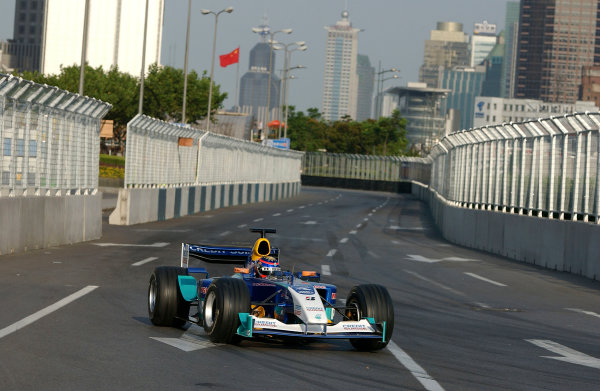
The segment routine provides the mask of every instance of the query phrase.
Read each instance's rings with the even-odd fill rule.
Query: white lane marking
[[[490,306],[484,303],[478,302],[473,303],[479,307],[486,309],[492,308]]]
[[[476,274],[475,273],[465,272],[463,273],[474,278],[490,283],[494,285],[502,287],[506,287],[508,285],[498,282],[492,280]]]
[[[310,203],[308,206],[311,207],[315,204]]]
[[[357,233],[357,231],[355,230],[353,230],[348,233],[352,235],[358,234]]]
[[[457,257],[450,257],[439,259],[428,258],[420,255],[407,255],[406,259],[408,259],[414,261],[428,263],[435,263],[444,261],[465,262],[476,261],[476,260]],[[400,243],[395,243],[398,244]]]
[[[318,202],[317,205],[322,205],[322,202]]]
[[[336,254],[337,250],[338,249],[331,249],[326,256],[328,257],[332,257]]]
[[[158,257],[150,257],[134,263],[130,266],[140,266],[147,263],[151,262],[158,259]]]
[[[146,244],[132,244],[110,243],[91,243],[94,245],[104,247],[116,246],[123,247],[164,247],[169,245],[169,243],[163,242],[155,242],[157,243],[150,244],[144,245]]]
[[[344,237],[346,238],[342,238],[340,241],[340,243],[344,244],[345,243],[348,241],[348,238]]]
[[[294,209],[287,209],[289,210],[285,211],[289,213],[294,211]]]
[[[362,223],[360,223],[356,225],[356,228],[361,228],[362,227]]]
[[[221,237],[229,235],[231,232],[232,231],[225,231],[219,234],[220,237],[221,235]]]
[[[404,227],[392,225],[393,226],[391,226],[387,228],[393,230],[412,231],[422,231],[427,229],[423,227]]]
[[[453,293],[461,296],[465,296],[465,294],[452,288],[440,283],[423,276],[418,273],[405,269],[404,270],[405,272],[410,274],[428,283],[438,287],[445,290],[449,291]]]
[[[374,258],[379,259],[380,257],[380,256],[373,252],[369,250],[368,253],[370,255]]]
[[[264,218],[259,218],[252,220],[255,222],[259,222],[264,220]]]
[[[576,312],[599,318],[600,318],[600,314],[590,311],[574,308],[564,308],[567,310]]]
[[[368,218],[364,218],[364,219],[362,220],[366,222],[370,220]]]
[[[307,221],[305,222],[300,223],[302,224],[309,225],[314,225],[318,223],[315,221]]]
[[[172,338],[150,337],[151,339],[170,345],[186,352],[188,352],[221,345],[222,344],[213,343],[209,340],[207,338],[202,328],[194,324],[192,324],[188,330],[179,338]]]
[[[90,285],[64,298],[53,304],[26,317],[19,321],[0,330],[0,339],[29,325],[42,318],[76,300],[98,288],[99,287]]]
[[[322,265],[321,268],[321,274],[325,276],[330,276],[331,274],[330,266],[328,265]]]
[[[368,215],[370,218],[373,214],[374,213],[369,213]]]
[[[170,232],[183,233],[191,231],[190,229],[144,229],[135,229],[132,231],[139,232]]]
[[[378,210],[374,209],[370,212],[374,213]]]
[[[439,383],[435,380],[419,365],[402,349],[391,340],[386,347],[406,369],[410,371],[413,376],[421,383],[426,390],[431,391],[442,391],[444,390]]]
[[[62,261],[53,261],[53,264],[62,264]]]
[[[539,347],[560,355],[561,356],[540,356],[540,357],[553,359],[593,368],[600,369],[600,359],[593,357],[550,340],[546,340],[526,339],[525,341],[529,342]]]
[[[298,209],[303,209],[306,207],[303,205],[298,207],[300,208]]]
[[[198,350],[209,346],[202,346],[194,342],[187,341],[179,338],[168,338],[150,337],[150,338],[177,348],[186,352]]]
[[[244,228],[248,225],[246,224],[242,224],[237,226],[239,227],[237,228]]]
[[[282,214],[280,213],[276,213],[271,216],[275,217],[279,216]]]

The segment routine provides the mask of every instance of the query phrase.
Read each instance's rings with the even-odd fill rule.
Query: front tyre
[[[185,300],[180,292],[178,280],[178,275],[187,275],[187,269],[178,267],[161,266],[155,268],[150,278],[148,292],[148,311],[150,320],[154,325],[163,326],[181,327],[185,324],[189,314],[190,303]]]
[[[391,338],[394,326],[394,311],[391,298],[386,288],[380,285],[374,284],[364,284],[353,287],[346,301],[346,306],[355,308],[359,311],[353,310],[347,310],[346,314],[350,320],[359,320],[363,318],[369,317],[374,319],[376,323],[386,322],[385,333],[385,341],[378,339],[350,339],[350,343],[358,350],[365,351],[370,351],[382,349],[387,345]]]
[[[240,324],[239,313],[248,313],[250,310],[250,298],[249,291],[243,280],[236,278],[223,277],[214,280],[210,285],[207,291],[204,302],[203,318],[204,330],[212,342],[219,343],[236,343],[238,340],[236,332]]]

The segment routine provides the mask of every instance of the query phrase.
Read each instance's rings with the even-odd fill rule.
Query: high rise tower
[[[518,43],[519,21],[519,9],[520,3],[517,1],[509,1],[506,5],[505,30],[505,42],[503,68],[503,75],[501,96],[507,98],[513,98],[515,94],[516,76],[516,64]]]
[[[468,66],[470,63],[470,58],[468,44],[468,37],[463,31],[463,24],[454,22],[438,22],[436,30],[430,30],[430,39],[425,41],[424,56],[423,64],[420,68],[419,73],[419,81],[426,83],[429,88],[437,88],[440,69],[449,69],[458,66]]]
[[[371,118],[371,109],[373,101],[374,80],[375,72],[375,68],[371,64],[368,56],[359,54],[357,60],[358,88],[356,121],[362,121]]]
[[[540,99],[546,102],[575,103],[578,97],[581,76],[583,68],[600,62],[600,31],[596,28],[600,1],[596,0],[576,0],[568,1],[546,0],[522,0],[520,10],[519,35],[519,45],[517,63],[517,75],[516,98]]]
[[[322,112],[325,120],[334,121],[339,119],[345,115],[349,115],[353,119],[357,118],[358,77],[357,72],[358,38],[359,29],[353,28],[349,18],[349,14],[346,10],[341,13],[342,18],[334,25],[324,27],[327,31],[327,37],[325,67],[323,87]]]

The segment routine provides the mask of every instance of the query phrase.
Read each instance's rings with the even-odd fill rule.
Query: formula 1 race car
[[[391,298],[386,288],[375,284],[358,285],[352,288],[344,305],[336,306],[337,286],[320,282],[320,274],[313,271],[300,271],[296,273],[281,270],[279,266],[279,248],[272,248],[265,234],[276,233],[275,229],[251,228],[252,232],[261,234],[252,247],[242,247],[182,244],[181,267],[164,266],[156,267],[150,278],[148,293],[148,315],[154,325],[180,327],[189,322],[202,326],[211,341],[219,343],[237,343],[243,339],[262,337],[266,338],[339,339],[348,339],[357,350],[376,350],[384,348],[390,340],[394,325],[394,311]],[[237,265],[232,276],[210,278],[205,268],[189,267],[189,257],[206,262]],[[190,316],[190,310],[193,306],[197,308],[196,314]]]

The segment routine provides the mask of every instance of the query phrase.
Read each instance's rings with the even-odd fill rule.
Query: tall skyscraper
[[[359,54],[357,60],[358,87],[357,110],[356,121],[362,121],[371,118],[371,109],[373,101],[374,80],[375,72],[375,68],[371,64],[368,56]]]
[[[540,99],[546,102],[575,103],[578,97],[582,68],[600,62],[600,30],[596,29],[598,17],[599,0],[522,0],[520,9],[519,40],[516,98]]]
[[[473,67],[482,63],[495,46],[497,41],[496,30],[496,24],[490,24],[485,20],[481,23],[475,23],[473,35],[471,39],[471,53],[470,66]]]
[[[501,87],[501,96],[507,98],[513,98],[515,93],[516,77],[516,65],[518,41],[519,23],[519,13],[520,3],[517,1],[509,1],[506,5],[505,30],[504,39],[505,39],[502,82]]]
[[[11,66],[19,70],[39,71],[46,74],[57,74],[62,66],[69,66],[81,63],[81,56],[85,7],[85,1],[63,0],[16,0],[15,13],[14,38],[2,47],[11,57]],[[101,66],[106,70],[116,65],[122,71],[135,75],[139,75],[141,68],[145,10],[146,0],[89,0],[89,6],[87,49],[87,63],[95,67]],[[145,64],[160,63],[164,0],[149,0]]]
[[[481,95],[482,88],[486,73],[485,66],[479,65],[475,67],[466,67],[460,66],[440,71],[440,80],[441,88],[449,90],[447,97],[441,112],[445,113],[450,109],[454,109],[459,115],[459,129],[468,129],[473,127],[473,120],[475,101],[476,97]]]
[[[463,31],[463,24],[454,22],[437,22],[437,30],[430,30],[430,39],[425,41],[424,56],[423,64],[420,68],[419,73],[419,81],[426,83],[429,88],[438,88],[439,67],[449,69],[458,66],[468,66],[470,63],[470,56],[468,44],[468,37]]]
[[[278,110],[280,95],[280,80],[275,73],[275,51],[271,51],[269,45],[266,41],[269,35],[264,35],[261,42],[258,43],[250,50],[249,65],[248,71],[242,76],[240,84],[239,106],[241,111],[249,114],[253,116],[256,122],[257,128],[266,129],[267,125],[265,122],[267,117],[267,99],[270,98],[269,109],[271,110],[271,114],[269,118],[274,119],[278,118],[277,113],[272,112]],[[269,67],[269,55],[272,54],[271,61],[271,92],[269,97],[268,91]],[[269,28],[264,25],[260,28]]]
[[[348,10],[341,13],[342,18],[334,25],[324,27],[327,31],[327,37],[325,67],[323,87],[322,108],[322,113],[325,120],[332,121],[338,120],[345,115],[349,115],[353,119],[357,118],[358,77],[357,72],[358,40],[358,33],[361,29],[353,28],[350,22]]]

